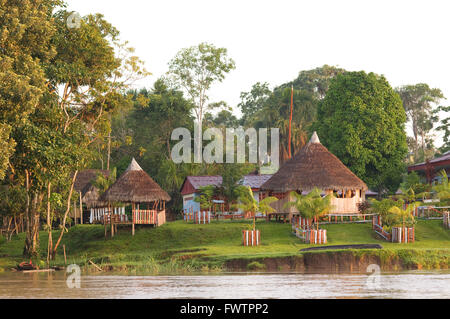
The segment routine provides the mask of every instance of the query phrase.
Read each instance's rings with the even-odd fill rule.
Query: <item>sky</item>
[[[206,42],[228,49],[228,54],[236,63],[236,69],[230,72],[222,83],[215,84],[210,91],[210,102],[225,101],[234,108],[236,115],[240,114],[237,108],[241,92],[250,90],[255,82],[268,82],[272,88],[297,77],[299,71],[312,69],[326,64],[340,67],[350,71],[360,71],[373,72],[384,75],[393,87],[410,84],[425,83],[442,90],[445,96],[450,99],[449,21],[450,1],[427,1],[401,0],[355,1],[341,0],[337,1],[239,0],[218,1],[214,0],[152,0],[148,1],[140,0],[117,1],[113,0],[67,0],[68,8],[83,15],[91,13],[100,13],[121,32],[121,39],[128,41],[153,75],[135,85],[151,88],[155,80],[167,71],[169,62],[180,49]],[[443,141],[438,134],[435,141],[438,147]],[[441,104],[449,105],[449,100],[443,100]]]

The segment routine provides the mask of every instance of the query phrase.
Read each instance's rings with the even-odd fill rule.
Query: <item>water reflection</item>
[[[369,276],[364,274],[241,274],[174,276],[144,276],[102,275],[87,275],[81,277],[81,288],[68,288],[66,282],[67,275],[63,271],[54,273],[6,273],[0,274],[0,298],[164,298],[222,298],[226,299],[245,298],[450,298],[450,271],[440,271],[426,272],[420,271],[396,273],[382,273],[376,286],[367,284]]]

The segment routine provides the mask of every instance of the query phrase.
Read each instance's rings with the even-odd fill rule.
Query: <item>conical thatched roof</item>
[[[278,192],[285,192],[299,190],[308,191],[316,187],[324,190],[329,189],[340,190],[359,189],[368,190],[367,185],[345,166],[337,157],[327,150],[320,142],[315,131],[309,143],[302,148],[293,158],[285,163],[261,188],[265,190],[270,190]]]
[[[172,198],[145,172],[133,158],[127,170],[118,178],[114,184],[110,186],[108,190],[102,195],[101,200],[112,202],[134,202],[138,203],[151,202],[159,200],[164,200],[168,201]]]

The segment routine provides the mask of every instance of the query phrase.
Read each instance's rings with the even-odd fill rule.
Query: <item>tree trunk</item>
[[[67,217],[70,211],[70,203],[74,185],[78,171],[79,170],[76,170],[73,177],[68,197],[67,202],[66,210],[63,219],[62,224],[62,228],[58,239],[53,249],[53,251],[52,258],[55,259],[57,253],[57,249],[61,241],[64,234],[66,228],[65,227]]]
[[[28,208],[29,212],[28,214],[26,239],[25,242],[24,255],[28,257],[35,257],[38,255],[39,241],[40,216],[39,212],[40,204],[43,198],[43,194],[40,194],[34,191],[31,207]]]
[[[201,116],[198,120],[198,121],[194,127],[194,163],[202,163],[202,121]]]
[[[37,200],[38,202],[38,197],[36,192],[34,193],[32,202],[31,204],[30,183],[30,175],[28,171],[29,170],[25,170],[26,182],[26,190],[27,198],[25,218],[26,224],[26,236],[24,248],[23,255],[30,258],[37,256],[37,250],[39,245],[38,241],[39,235],[39,216],[38,207]]]
[[[51,188],[51,184],[52,183],[48,182],[47,195],[47,219],[48,235],[48,239],[47,260],[47,264],[49,264],[49,261],[54,258],[52,258],[53,252],[52,229],[51,205],[50,202]]]
[[[105,169],[109,170],[110,168],[110,162],[111,146],[111,132],[109,132],[108,137],[107,154],[107,168]]]

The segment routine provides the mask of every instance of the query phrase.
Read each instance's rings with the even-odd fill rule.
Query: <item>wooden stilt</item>
[[[82,200],[82,196],[81,192],[79,192],[79,196],[80,212],[80,224],[83,224],[83,215]]]
[[[74,202],[74,224],[77,225],[77,217],[76,206],[76,202]]]
[[[136,204],[132,203],[132,236],[134,236],[135,232],[135,205]]]
[[[113,216],[110,206],[108,206],[108,212],[110,217],[111,231],[111,238],[115,237],[114,236],[114,229]]]

